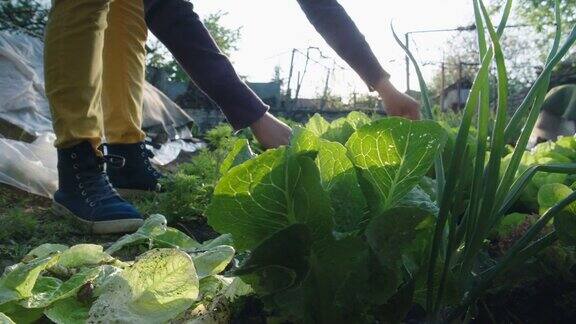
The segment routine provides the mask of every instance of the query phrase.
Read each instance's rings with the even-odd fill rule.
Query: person
[[[185,0],[144,0],[146,21],[150,30],[168,49],[199,88],[218,104],[230,123],[236,130],[250,127],[256,138],[264,147],[271,148],[287,144],[291,133],[291,129],[268,112],[268,108],[238,76],[229,60],[220,50],[195,12],[192,4]],[[389,115],[401,116],[413,119],[420,119],[420,106],[415,100],[397,90],[389,80],[389,74],[384,70],[365,39],[355,24],[337,0],[297,0],[299,4],[311,23],[332,48],[351,66],[371,89],[378,92]]]
[[[141,131],[144,76],[147,32],[142,0],[53,0],[45,35],[45,87],[52,114],[57,147],[59,188],[54,195],[54,207],[57,212],[72,216],[94,233],[103,234],[134,231],[142,225],[143,219],[135,207],[121,197],[113,187],[131,190],[155,190],[158,186],[159,173],[151,167],[149,159],[151,155],[144,144],[145,134]],[[107,155],[102,155],[101,146],[103,136],[107,141]]]
[[[267,148],[288,144],[292,130],[268,112],[268,107],[241,81],[227,57],[222,54],[189,3],[183,0],[129,0],[54,0],[47,26],[45,44],[45,86],[53,117],[53,124],[57,139],[59,188],[54,197],[55,209],[62,214],[71,215],[87,226],[92,233],[103,234],[135,231],[143,222],[140,214],[132,205],[122,198],[114,188],[137,192],[157,190],[160,174],[149,164],[151,155],[144,143],[145,134],[141,132],[146,30],[146,24],[171,51],[196,83],[219,105],[235,129],[250,127],[259,141]],[[301,6],[314,26],[343,59],[347,61],[373,90],[378,91],[390,114],[419,119],[419,106],[414,100],[395,89],[364,38],[345,11],[335,0],[322,0],[310,1],[298,0]],[[106,138],[107,156],[101,152],[102,137]]]

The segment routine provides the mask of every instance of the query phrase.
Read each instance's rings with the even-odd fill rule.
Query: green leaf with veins
[[[323,188],[329,193],[334,210],[337,211],[334,216],[335,230],[341,232],[350,232],[361,229],[367,219],[367,203],[359,184],[354,166],[348,157],[346,148],[339,143],[322,140],[320,143],[320,149],[315,161],[320,173],[320,177]]]
[[[289,148],[288,149],[291,154],[298,155],[305,155],[314,158],[319,148],[319,137],[311,131],[301,127],[295,127],[292,132]]]
[[[220,171],[221,175],[225,174],[232,168],[254,157],[254,154],[251,149],[248,140],[244,139],[238,139],[234,144],[231,150],[221,164]]]
[[[386,118],[361,128],[352,135],[346,144],[351,158],[356,167],[360,169],[362,177],[370,184],[370,188],[365,188],[369,205],[373,213],[377,215],[394,206],[417,185],[433,164],[435,156],[439,153],[447,138],[445,130],[435,122],[427,121],[411,121],[401,118]]]
[[[57,324],[83,324],[87,322],[88,318],[88,314],[90,307],[86,304],[79,301],[74,297],[71,297],[66,299],[60,300],[56,302],[48,309],[44,311],[44,315],[53,322]]]
[[[315,241],[319,244],[332,234],[332,211],[329,197],[320,184],[320,177],[314,163],[309,157],[292,154],[287,147],[268,151],[233,169],[221,179],[215,189],[214,196],[207,212],[209,224],[220,233],[232,233],[236,247],[240,250],[252,249],[268,237],[292,224],[305,224],[309,226]]]
[[[356,111],[352,111],[347,115],[346,119],[348,122],[355,130],[360,128],[365,125],[369,124],[373,121],[367,115],[361,112]]]
[[[355,130],[354,126],[347,120],[348,119],[344,117],[335,120],[330,124],[330,128],[320,137],[330,141],[338,142],[345,145],[346,142],[354,132]]]
[[[319,137],[321,136],[328,131],[330,127],[330,123],[325,120],[320,114],[316,113],[309,120],[305,126],[306,129],[312,132],[317,136]]]
[[[162,323],[170,320],[190,307],[198,297],[199,289],[199,282],[193,262],[189,255],[177,249],[156,249],[148,252],[139,257],[136,263],[112,279],[105,285],[104,290],[90,309],[88,323],[110,323],[114,322],[133,323]]]

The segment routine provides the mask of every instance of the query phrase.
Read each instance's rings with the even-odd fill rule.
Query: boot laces
[[[82,189],[81,194],[85,198],[85,202],[94,207],[103,201],[113,198],[117,198],[119,197],[116,191],[111,184],[107,175],[103,167],[105,163],[120,167],[124,165],[125,161],[123,157],[112,155],[108,155],[97,158],[98,171],[90,170],[82,170],[76,174],[76,177],[79,182],[79,188]]]
[[[152,165],[149,160],[155,156],[153,152],[150,149],[149,150],[143,142],[140,146],[141,152],[141,156],[144,160],[145,166],[146,164],[147,169],[153,176],[157,178],[161,176],[160,175]]]

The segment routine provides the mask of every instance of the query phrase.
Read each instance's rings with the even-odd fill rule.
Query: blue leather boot
[[[143,219],[139,212],[129,203],[121,198],[111,185],[104,169],[105,161],[122,164],[122,159],[118,157],[102,157],[98,156],[89,142],[84,142],[71,148],[63,149],[58,149],[59,190],[54,194],[54,208],[58,213],[73,217],[89,231],[95,234],[107,234],[132,232],[138,229],[143,223]]]
[[[125,159],[125,163],[121,168],[110,164],[107,170],[111,183],[123,197],[133,197],[148,193],[161,192],[161,186],[159,181],[162,176],[151,164],[150,159],[154,156],[152,152],[147,149],[144,142],[132,144],[105,144],[108,154],[115,156],[119,156]]]

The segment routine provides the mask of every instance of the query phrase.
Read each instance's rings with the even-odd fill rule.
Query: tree
[[[39,1],[35,0],[2,0],[0,3],[0,30],[18,31],[27,33],[32,36],[41,38],[44,34],[44,31],[48,17],[49,11],[48,7]]]

